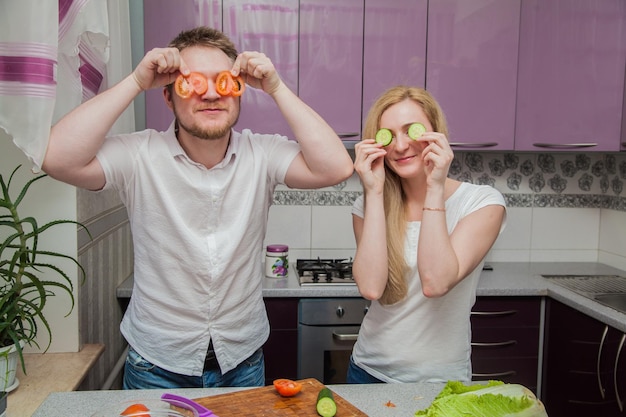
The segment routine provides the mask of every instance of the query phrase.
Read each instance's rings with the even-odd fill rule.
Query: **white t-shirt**
[[[405,258],[410,269],[409,276],[408,294],[405,299],[392,305],[382,305],[377,301],[373,301],[363,321],[353,352],[353,361],[373,376],[385,382],[445,382],[449,380],[471,381],[471,340],[470,313],[476,297],[476,289],[484,261],[462,281],[444,296],[437,298],[427,298],[423,295],[417,265],[417,248],[421,222],[416,221],[407,223],[407,238],[405,244]],[[448,233],[452,232],[459,221],[467,215],[487,205],[506,205],[500,192],[489,186],[463,183],[445,202]],[[364,217],[363,195],[355,201],[352,211],[356,216]]]
[[[172,124],[166,132],[150,130],[108,138],[97,155],[106,176],[106,189],[116,189],[127,209],[133,237],[134,253],[134,285],[131,300],[121,324],[121,332],[133,348],[147,360],[166,370],[186,375],[201,376],[208,344],[211,339],[223,374],[232,369],[262,346],[269,334],[269,325],[262,297],[262,257],[268,214],[276,185],[283,183],[288,168],[300,149],[297,143],[277,135],[258,135],[246,130],[241,133],[233,131],[227,153],[222,162],[210,169],[190,160],[176,139]]]

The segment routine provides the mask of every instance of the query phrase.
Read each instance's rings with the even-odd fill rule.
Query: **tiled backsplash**
[[[623,195],[623,185],[626,180],[626,154],[612,153],[530,153],[458,152],[450,170],[450,177],[467,182],[492,185],[504,194],[508,209],[507,227],[488,256],[490,261],[606,261],[618,267],[626,264],[626,245],[620,245],[622,235],[626,234],[626,199]],[[351,207],[354,200],[362,191],[358,176],[354,174],[349,180],[336,186],[318,190],[291,190],[283,186],[276,190],[269,218],[267,243],[285,243],[290,245],[290,256],[294,259],[307,256],[347,257],[352,256],[356,247],[352,230]]]
[[[626,200],[622,196],[626,174],[626,154],[596,154],[592,153],[570,154],[500,153],[478,153],[467,152],[457,153],[450,170],[450,177],[462,181],[493,186],[504,194],[509,207],[532,207],[609,208],[626,212]],[[284,205],[351,206],[355,198],[361,193],[360,188],[356,189],[347,186],[353,179],[349,181],[335,186],[333,190],[297,191],[282,189],[275,193],[274,204]]]

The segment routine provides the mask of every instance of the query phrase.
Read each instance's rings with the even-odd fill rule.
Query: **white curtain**
[[[51,125],[68,112],[106,87],[110,45],[109,9],[120,11],[120,2],[128,9],[127,1],[111,0],[112,6],[105,0],[0,0],[0,125],[32,162],[35,172],[40,169],[47,146]]]

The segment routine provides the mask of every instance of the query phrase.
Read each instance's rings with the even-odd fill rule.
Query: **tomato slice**
[[[208,83],[206,77],[199,73],[192,73],[187,77],[188,82],[190,83],[193,88],[193,90],[196,94],[201,95],[205,94],[208,89]]]
[[[277,379],[273,381],[273,385],[280,395],[286,397],[290,397],[295,395],[300,392],[302,388],[302,384],[296,381],[288,379]]]
[[[194,92],[199,95],[203,95],[207,91],[208,87],[208,83],[206,78],[200,73],[192,72],[188,76],[184,76],[181,74],[178,76],[174,84],[176,93],[181,97],[186,99],[190,97]]]
[[[238,76],[233,79],[233,87],[231,93],[231,95],[237,97],[242,95],[245,89],[245,83],[242,77]]]
[[[223,96],[227,96],[227,95],[231,94],[232,90],[235,83],[231,74],[230,71],[223,71],[218,74],[216,81],[216,89],[217,93]]]
[[[150,415],[149,410],[145,405],[141,404],[137,403],[139,404],[133,404],[128,407],[120,414],[121,416],[138,417],[149,417]],[[148,414],[144,414],[142,413],[147,413]]]
[[[185,99],[190,97],[193,93],[193,87],[187,78],[180,74],[175,81],[174,85],[174,89],[177,95]]]

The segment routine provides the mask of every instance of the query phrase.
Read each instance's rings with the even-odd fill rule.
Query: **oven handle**
[[[358,336],[358,333],[347,333],[349,334],[343,333],[338,333],[334,330],[332,334],[334,339],[336,339],[340,341],[356,341]]]

